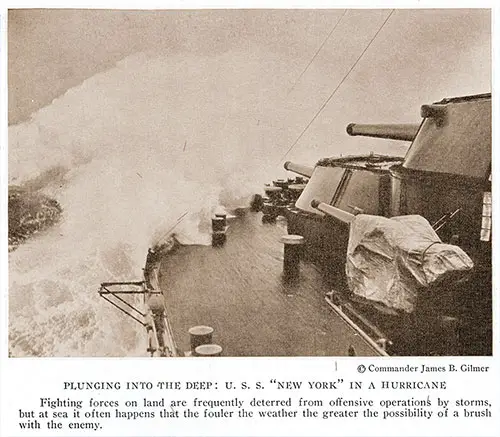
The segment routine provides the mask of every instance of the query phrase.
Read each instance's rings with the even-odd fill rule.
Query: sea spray
[[[29,122],[9,127],[9,179],[11,183],[22,184],[34,180],[58,167],[57,178],[46,180],[39,190],[52,196],[63,206],[63,218],[59,224],[28,242],[9,255],[9,349],[12,356],[128,356],[145,355],[145,333],[142,327],[99,298],[97,290],[101,281],[132,280],[141,279],[147,248],[168,237],[168,231],[185,214],[174,230],[179,241],[185,244],[208,244],[207,223],[215,209],[245,206],[249,199],[271,175],[278,155],[264,144],[262,129],[255,123],[247,127],[249,112],[256,110],[255,92],[248,92],[248,86],[258,90],[260,65],[254,62],[254,71],[239,72],[250,76],[242,90],[231,86],[245,78],[233,78],[233,84],[220,77],[222,66],[239,61],[228,55],[224,58],[203,59],[203,63],[219,64],[216,75],[208,76],[199,70],[199,58],[152,59],[139,55],[123,61],[115,68],[90,78],[35,114]]]
[[[9,255],[9,349],[12,356],[124,356],[145,355],[146,336],[142,327],[99,298],[97,290],[101,281],[140,280],[148,247],[164,242],[171,229],[182,244],[208,244],[210,216],[219,208],[227,210],[248,205],[252,193],[261,192],[262,184],[285,174],[280,168],[284,154],[310,118],[310,109],[286,101],[287,86],[294,76],[291,61],[250,46],[246,51],[232,51],[212,56],[187,54],[155,57],[145,54],[130,56],[108,71],[95,75],[40,110],[29,121],[9,128],[9,181],[13,184],[36,183],[38,189],[56,199],[64,209],[61,222],[27,242]],[[286,157],[312,166],[319,157],[337,155],[340,149],[328,138],[321,144],[298,144]],[[342,145],[343,154],[349,153],[349,147]]]

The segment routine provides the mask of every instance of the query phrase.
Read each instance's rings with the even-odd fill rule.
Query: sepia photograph
[[[8,9],[7,13],[8,135],[8,353],[10,358],[75,357],[325,357],[492,356],[492,14],[490,9],[72,9]]]

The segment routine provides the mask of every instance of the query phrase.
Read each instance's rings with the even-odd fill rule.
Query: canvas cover
[[[414,311],[418,289],[448,281],[452,282],[460,278],[473,268],[473,262],[465,252],[457,246],[443,243],[426,219],[418,215],[401,216],[388,219],[380,216],[358,215],[351,224],[347,256],[346,271],[349,288],[357,296],[384,304],[389,308],[410,313]]]

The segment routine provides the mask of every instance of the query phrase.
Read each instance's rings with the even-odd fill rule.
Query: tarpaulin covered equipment
[[[389,308],[410,313],[414,311],[417,298],[418,290],[447,281],[451,282],[461,278],[473,268],[473,262],[465,252],[457,246],[443,243],[426,219],[418,215],[403,216],[390,218],[368,215],[359,215],[351,222],[346,265],[346,272],[350,291],[363,298],[385,304]]]

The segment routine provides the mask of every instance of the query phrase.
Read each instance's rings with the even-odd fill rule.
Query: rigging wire
[[[189,212],[190,211],[186,211],[180,216],[179,216],[176,222],[169,230],[162,234],[161,238],[158,240],[161,241],[166,237],[182,222]]]
[[[292,86],[287,92],[287,96],[291,93],[304,74],[310,66],[319,53],[320,52],[327,41],[331,36],[339,24],[342,19],[346,14],[348,10],[345,10],[340,18],[336,23],[330,32],[324,40],[310,61],[295,81]]]
[[[305,133],[328,104],[349,75],[354,69],[373,42],[393,14],[395,10],[393,8],[387,17],[373,37],[352,66],[340,82],[327,99],[319,109],[311,120],[302,131],[294,142],[280,160],[281,162],[289,154]]]

